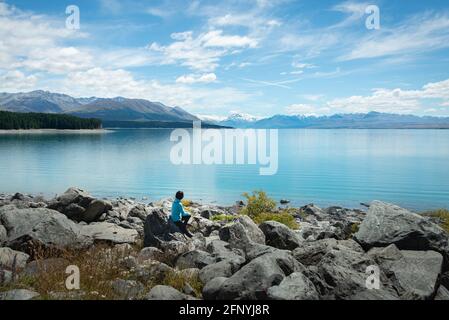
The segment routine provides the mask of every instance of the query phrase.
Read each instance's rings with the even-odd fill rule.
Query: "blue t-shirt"
[[[182,204],[180,200],[176,198],[172,205],[171,219],[175,222],[181,221],[182,217],[189,216],[191,216],[189,214],[185,212]]]

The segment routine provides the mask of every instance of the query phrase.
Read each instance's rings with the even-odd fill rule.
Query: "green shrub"
[[[275,221],[281,223],[294,230],[295,230],[299,229],[299,225],[294,217],[287,211],[282,211],[278,213],[262,213],[257,216],[253,219],[256,224],[260,224],[266,221]]]
[[[243,195],[247,200],[247,205],[241,210],[241,214],[247,215],[253,219],[259,215],[264,213],[271,212],[276,208],[276,202],[268,197],[265,192],[261,191],[254,191],[252,195],[245,193]]]
[[[424,215],[440,219],[440,225],[445,231],[449,232],[449,210],[447,209],[438,209],[436,210],[424,212]]]
[[[247,199],[247,203],[245,207],[239,212],[242,214],[247,215],[257,224],[267,221],[275,221],[283,224],[287,226],[292,229],[298,229],[299,226],[295,219],[291,214],[289,209],[283,210],[279,212],[275,212],[276,202],[272,199],[267,196],[265,192],[261,191],[254,191],[251,195],[247,193],[242,195]]]

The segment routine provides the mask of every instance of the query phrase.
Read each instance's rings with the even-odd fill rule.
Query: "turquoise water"
[[[79,186],[100,197],[130,196],[139,199],[145,197],[154,200],[173,195],[178,189],[185,190],[186,198],[232,205],[246,191],[262,189],[278,200],[282,198],[290,199],[296,205],[314,203],[322,206],[335,205],[358,207],[360,202],[368,202],[375,199],[387,201],[415,210],[422,210],[449,206],[449,130],[279,130],[279,168],[277,174],[272,176],[259,176],[259,165],[173,165],[170,160],[170,150],[175,143],[169,141],[171,130],[129,129],[100,134],[38,134],[0,135],[0,192],[11,192],[43,193],[50,195],[63,192],[70,186]]]

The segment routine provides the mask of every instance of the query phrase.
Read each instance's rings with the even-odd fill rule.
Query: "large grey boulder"
[[[92,239],[80,234],[80,226],[70,220],[64,215],[56,211],[44,208],[28,209],[19,209],[12,205],[0,207],[0,221],[7,230],[8,238],[6,242],[7,246],[20,251],[31,252],[37,246],[57,248],[82,248],[92,244]]]
[[[144,226],[144,247],[158,247],[160,248],[163,242],[172,241],[185,241],[186,237],[181,234],[179,229],[170,219],[168,214],[161,209],[155,209],[147,215]]]
[[[211,280],[207,282],[205,286],[203,288],[202,295],[204,300],[216,300],[219,294],[220,290],[220,289],[224,283],[228,278],[224,277],[216,277]]]
[[[231,248],[230,244],[224,241],[218,239],[212,241],[208,244],[206,249],[217,261],[221,261],[225,260],[237,265],[243,264],[245,261],[244,253],[241,249]]]
[[[218,262],[208,265],[200,270],[199,277],[202,283],[206,284],[213,279],[217,277],[231,277],[234,273],[238,271],[240,264],[236,264],[231,261],[223,260]]]
[[[373,259],[364,253],[353,250],[349,247],[337,244],[337,246],[328,247],[328,251],[324,254],[318,263],[316,269],[321,278],[325,280],[327,286],[324,288],[323,296],[330,299],[361,300],[394,300],[398,299],[396,292],[387,277],[381,271],[379,275],[380,285],[379,289],[370,290],[367,286],[368,273],[367,273],[368,267],[378,267]],[[311,278],[312,282],[315,280]]]
[[[370,206],[368,213],[354,237],[365,249],[369,249],[373,247],[385,247],[394,244],[401,250],[432,250],[447,255],[448,251],[448,235],[441,227],[431,222],[426,218],[394,205],[378,201],[373,201]]]
[[[39,293],[32,291],[24,289],[14,289],[16,290],[12,290],[4,292],[0,292],[0,300],[20,300],[22,301],[27,300],[31,300],[39,296]]]
[[[80,234],[84,236],[92,239],[96,242],[105,242],[113,244],[135,243],[138,239],[138,232],[133,229],[126,229],[111,223],[103,222],[98,222],[83,226],[80,229]]]
[[[442,255],[434,251],[414,251],[400,250],[393,244],[385,248],[373,248],[367,253],[374,259],[390,278],[394,278],[394,283],[396,290],[400,294],[402,299],[430,299],[435,293],[437,286],[437,280],[442,269],[443,259]]]
[[[163,285],[158,285],[154,287],[153,287],[149,293],[146,298],[146,300],[195,300],[195,298],[189,296],[177,290],[172,287]]]
[[[285,251],[277,251],[279,252],[264,255],[250,262],[224,282],[220,288],[217,298],[221,300],[228,300],[239,299],[248,300],[267,299],[267,292],[269,288],[275,285],[279,285],[285,277],[296,271],[303,271],[304,267],[300,263],[295,260],[291,254]]]
[[[290,250],[294,250],[295,248],[299,247],[302,241],[299,235],[285,225],[278,222],[272,221],[268,221],[262,223],[259,227],[265,235],[267,245],[280,249]]]
[[[196,268],[201,269],[207,266],[216,262],[216,260],[210,253],[200,250],[192,250],[194,251],[187,252],[179,256],[176,262],[176,268],[181,269]]]
[[[230,247],[234,249],[238,249],[243,251],[247,256],[247,253],[255,247],[261,246],[265,246],[265,236],[255,223],[247,216],[244,216],[233,222],[229,223],[222,227],[219,231],[219,236],[222,241],[228,242]]]
[[[17,271],[24,269],[29,258],[30,258],[28,254],[10,249],[11,248],[0,248],[0,268]]]
[[[379,290],[369,290],[366,285],[367,275],[367,268],[371,266],[378,267],[375,261],[363,251],[363,249],[354,240],[346,240],[325,239],[317,241],[306,242],[300,247],[293,251],[293,255],[297,260],[308,268],[305,274],[314,284],[323,299],[344,299],[348,300],[355,299],[376,299],[387,300],[398,299],[390,280],[381,272],[380,279],[381,286]]]
[[[279,285],[272,287],[268,289],[268,298],[274,300],[319,300],[319,295],[313,283],[301,272],[295,272],[286,277]]]
[[[48,208],[56,210],[64,214],[69,218],[77,222],[83,221],[88,223],[93,222],[98,220],[102,214],[107,212],[112,209],[112,205],[108,202],[103,200],[94,199],[90,194],[83,190],[76,188],[69,188],[66,192],[50,202]]]

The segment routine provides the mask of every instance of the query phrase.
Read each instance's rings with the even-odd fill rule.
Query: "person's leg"
[[[182,222],[184,226],[185,233],[188,237],[192,237],[192,233],[191,235],[187,228],[188,223],[191,217],[190,215],[187,215],[182,217]]]
[[[176,222],[175,223],[178,228],[179,228],[182,233],[189,237],[193,237],[192,236],[188,231],[186,227],[186,224],[184,222],[178,221]]]

